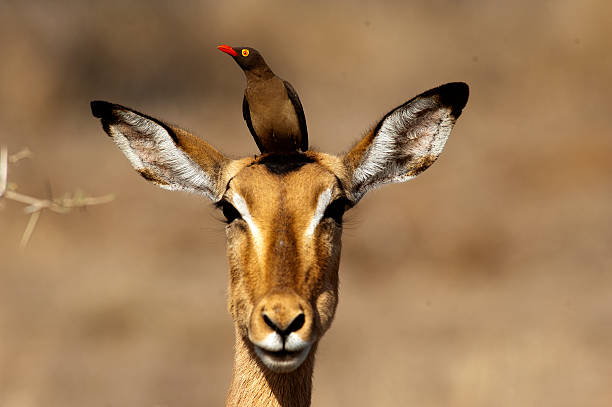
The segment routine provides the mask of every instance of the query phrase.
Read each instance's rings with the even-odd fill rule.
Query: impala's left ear
[[[165,189],[186,191],[203,195],[216,202],[220,199],[230,178],[231,161],[209,144],[186,131],[167,124],[157,119],[123,106],[102,101],[91,101],[92,114],[96,117],[100,118],[103,128],[120,149],[136,171],[147,180]]]
[[[427,169],[439,156],[454,125],[468,99],[469,89],[467,84],[458,82],[446,84],[423,93],[386,114],[380,122],[350,151],[342,158],[348,178],[348,189],[353,203],[359,201],[366,192],[383,184],[408,181]]]

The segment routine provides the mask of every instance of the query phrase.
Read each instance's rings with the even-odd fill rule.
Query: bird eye
[[[241,216],[237,209],[227,201],[223,200],[217,205],[221,207],[224,216],[225,216],[226,220],[226,223],[231,224],[234,220],[242,218],[241,217]]]
[[[323,216],[325,218],[331,218],[337,223],[341,225],[342,223],[342,218],[347,207],[348,202],[346,198],[337,199],[327,206]]]
[[[247,57],[249,54],[249,50],[247,49],[242,49],[242,51],[241,52],[243,57]]]

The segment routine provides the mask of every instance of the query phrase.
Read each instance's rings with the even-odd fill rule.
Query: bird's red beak
[[[231,47],[227,45],[219,45],[217,48],[221,51],[230,55],[234,57],[235,56],[237,56],[237,52]]]

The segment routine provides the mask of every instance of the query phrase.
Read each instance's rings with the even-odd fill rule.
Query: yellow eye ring
[[[249,54],[249,50],[247,49],[242,49],[241,53],[243,57],[247,57]]]

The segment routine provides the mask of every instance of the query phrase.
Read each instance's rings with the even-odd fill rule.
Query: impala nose
[[[250,318],[249,336],[252,342],[270,351],[292,350],[293,347],[300,348],[313,340],[313,311],[309,303],[293,292],[267,294],[256,306]]]
[[[303,328],[306,322],[306,316],[305,309],[309,308],[306,302],[302,300],[299,296],[293,293],[276,293],[268,295],[261,300],[258,307],[261,320],[266,326],[261,328],[268,328],[282,336],[286,336]]]

